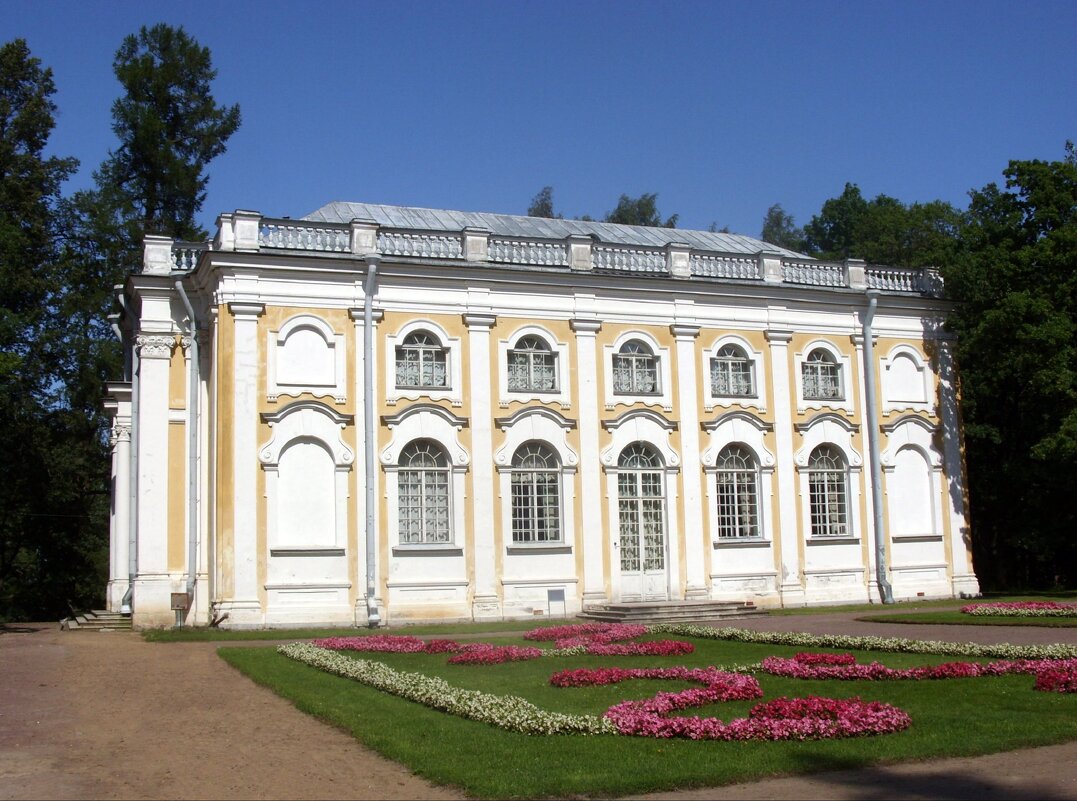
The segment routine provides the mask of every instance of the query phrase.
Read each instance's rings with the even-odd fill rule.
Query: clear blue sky
[[[521,214],[544,184],[555,186],[555,205],[567,216],[606,214],[622,193],[657,192],[661,212],[679,214],[684,229],[727,225],[735,232],[757,236],[767,207],[778,201],[803,224],[848,181],[858,183],[866,196],[886,193],[907,202],[942,198],[964,207],[969,190],[999,179],[1009,159],[1061,159],[1065,139],[1077,139],[1077,3],[1048,1],[850,2],[388,2],[92,2],[4,0],[0,5],[0,41],[25,37],[33,54],[54,70],[60,118],[49,149],[81,159],[82,169],[66,189],[83,187],[114,143],[109,107],[120,91],[110,67],[120,40],[143,24],[180,24],[214,55],[217,101],[241,104],[243,125],[214,164],[201,222],[209,229],[217,213],[245,207],[273,216],[303,216],[332,199]]]

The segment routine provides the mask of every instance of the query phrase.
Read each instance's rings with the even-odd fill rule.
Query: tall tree
[[[1073,535],[1077,522],[1072,496],[1077,479],[1077,155],[1069,142],[1060,161],[1011,161],[1004,172],[1005,188],[993,183],[971,193],[968,221],[960,230],[966,253],[943,270],[948,293],[959,302],[949,321],[958,336],[956,355],[961,369],[967,457],[977,571],[988,587],[1069,587],[1077,576],[1077,549]]]
[[[793,216],[785,212],[780,203],[776,203],[768,209],[764,219],[760,236],[763,241],[780,247],[799,252],[803,252],[806,247],[805,236],[803,230],[795,225]]]
[[[61,183],[77,168],[77,160],[43,155],[55,123],[54,84],[51,71],[32,56],[25,40],[17,39],[0,47],[0,472],[5,478],[0,484],[0,619],[28,616],[39,610],[42,594],[71,597],[73,573],[48,569],[49,562],[67,557],[66,549],[76,543],[62,536],[67,527],[63,509],[56,507],[57,493],[52,477],[59,455],[53,446],[55,395],[49,355],[41,340],[51,321],[52,289],[58,274],[56,263]]]
[[[561,219],[563,215],[555,212],[553,200],[553,186],[545,186],[534,196],[530,204],[527,212],[527,216],[533,217],[557,219]]]
[[[635,199],[626,194],[622,194],[616,207],[606,215],[605,222],[642,226],[675,228],[679,215],[675,214],[663,220],[658,210],[656,201],[658,193],[645,193]]]

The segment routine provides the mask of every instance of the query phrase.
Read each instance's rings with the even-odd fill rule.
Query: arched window
[[[802,372],[803,394],[805,400],[842,400],[844,396],[840,366],[830,352],[823,348],[816,348],[810,352],[807,358],[802,365]]]
[[[641,442],[636,442],[624,448],[619,457],[617,478],[618,493],[619,536],[621,556],[621,568],[623,572],[652,572],[665,570],[664,476],[662,460],[652,448]]]
[[[439,446],[430,440],[416,440],[405,447],[400,453],[398,478],[399,496],[399,524],[400,540],[401,544],[452,543],[452,531],[450,509],[450,472],[447,457]]]
[[[813,450],[807,464],[809,489],[811,533],[813,537],[846,536],[850,535],[848,504],[848,487],[846,463],[839,449],[824,443]]]
[[[527,391],[552,392],[557,390],[556,356],[545,341],[535,336],[525,336],[520,338],[508,354],[508,390],[513,391]]]
[[[396,388],[444,388],[448,386],[447,352],[437,338],[425,331],[417,331],[408,335],[396,349]]]
[[[658,359],[644,343],[638,340],[628,340],[613,357],[613,381],[615,394],[630,395],[659,394],[658,371]]]
[[[753,363],[742,348],[730,344],[722,347],[711,361],[711,391],[713,396],[718,397],[738,396],[749,397],[756,395]]]
[[[541,443],[529,442],[519,447],[513,456],[511,472],[511,494],[512,538],[514,543],[543,543],[558,542],[562,540],[560,489],[561,474],[559,461],[554,451]]]
[[[716,460],[717,476],[718,536],[722,539],[760,537],[758,473],[755,461],[749,451],[742,446],[733,444],[726,447],[720,452]]]

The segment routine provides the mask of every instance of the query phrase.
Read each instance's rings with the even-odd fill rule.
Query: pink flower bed
[[[987,663],[957,662],[903,669],[891,669],[877,662],[857,664],[851,655],[798,654],[792,658],[768,657],[761,662],[762,669],[771,674],[800,679],[875,680],[922,680],[977,677],[1010,674],[1032,674],[1038,676],[1048,672],[1063,677],[1055,681],[1050,691],[1072,692],[1072,689],[1063,689],[1067,684],[1067,676],[1070,685],[1077,685],[1077,659],[1055,660],[1003,660]],[[1035,689],[1044,689],[1038,679]]]
[[[654,655],[667,656],[694,653],[694,646],[689,642],[668,640],[625,644],[621,642],[647,634],[646,626],[631,624],[595,623],[541,628],[530,631],[524,635],[525,639],[544,641],[554,640],[557,648],[569,648],[584,647],[586,654],[604,656]]]
[[[610,707],[605,714],[621,734],[662,738],[682,737],[691,739],[752,740],[819,739],[885,733],[907,728],[911,722],[907,713],[890,705],[853,699],[834,699],[811,697],[800,699],[779,698],[753,707],[747,717],[725,723],[718,718],[670,717],[670,713],[722,701],[745,700],[761,697],[762,691],[755,677],[728,673],[712,668],[629,669],[613,668],[563,671],[551,677],[551,683],[560,687],[606,685],[630,679],[674,679],[698,682],[706,686],[673,693],[662,693],[642,701],[626,701]]]
[[[493,665],[508,662],[525,661],[541,657],[544,653],[541,649],[533,647],[510,646],[498,646],[482,643],[475,643],[465,646],[463,650],[452,657],[448,660],[449,664]]]
[[[435,640],[426,642],[414,636],[381,634],[359,637],[333,637],[312,641],[315,646],[338,651],[345,650],[361,652],[417,653],[438,653],[459,651],[462,647],[459,643],[449,640]]]
[[[1077,616],[1077,604],[1071,604],[1053,601],[1025,601],[1021,602],[987,602],[971,604],[962,607],[960,611],[965,614],[976,615],[990,615],[995,614],[1007,616]]]
[[[1034,689],[1047,692],[1070,693],[1077,692],[1077,670],[1068,670],[1045,669],[1037,673]]]

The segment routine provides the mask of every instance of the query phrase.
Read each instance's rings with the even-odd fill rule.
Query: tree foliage
[[[679,215],[675,214],[663,220],[657,206],[657,193],[645,193],[635,198],[624,193],[620,197],[617,206],[607,214],[604,221],[613,223],[643,226],[671,228],[675,228]]]
[[[553,201],[553,186],[545,186],[535,195],[530,204],[526,216],[542,218],[560,219],[564,216],[555,212]]]
[[[1077,530],[1072,494],[1077,482],[1077,230],[1077,160],[1072,143],[1067,143],[1065,159],[1057,161],[1010,161],[1003,189],[994,183],[972,193],[968,217],[960,232],[964,251],[943,270],[948,293],[959,302],[949,322],[958,336],[956,351],[961,371],[967,455],[977,571],[990,587],[1049,587],[1057,583],[1072,586],[1076,568],[1073,531]]]
[[[792,251],[803,252],[806,248],[804,231],[799,227],[795,225],[793,216],[785,212],[780,203],[776,203],[768,209],[764,219],[760,236],[763,241]]]

